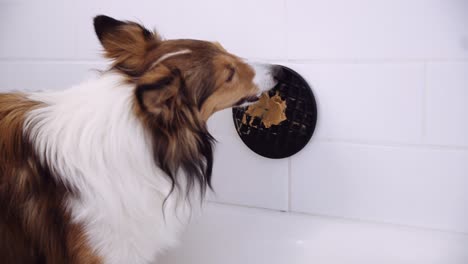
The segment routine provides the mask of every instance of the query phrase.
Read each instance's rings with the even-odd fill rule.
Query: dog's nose
[[[284,80],[285,76],[285,67],[280,65],[272,65],[272,72],[273,78],[277,81]]]
[[[263,92],[271,90],[277,83],[277,82],[274,77],[273,70],[274,72],[274,65],[264,63],[252,62],[248,62],[248,63],[252,68],[254,72],[254,76],[253,83],[256,85],[260,92]]]

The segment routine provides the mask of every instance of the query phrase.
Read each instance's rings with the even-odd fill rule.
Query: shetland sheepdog
[[[178,236],[190,218],[191,208],[202,201],[205,193],[211,186],[214,138],[208,132],[206,122],[213,113],[230,107],[248,104],[256,100],[262,92],[273,88],[279,66],[250,63],[226,51],[219,43],[188,39],[166,40],[136,22],[122,21],[101,15],[94,18],[94,28],[106,56],[112,62],[110,67],[96,78],[61,91],[25,93],[0,93],[0,263],[73,263],[80,264],[121,263],[156,263],[157,256],[165,249],[176,244]]]

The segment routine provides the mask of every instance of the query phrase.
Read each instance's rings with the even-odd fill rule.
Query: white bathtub
[[[169,252],[162,260],[162,264],[289,264],[355,263],[360,264],[392,263],[425,264],[468,264],[468,235],[398,226],[316,216],[310,216],[210,203],[205,207],[204,215],[193,223],[183,238],[181,246]]]

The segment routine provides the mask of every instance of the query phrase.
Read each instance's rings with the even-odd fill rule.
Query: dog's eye
[[[229,74],[226,80],[226,82],[231,82],[233,80],[235,73],[235,68],[231,66],[228,66]]]

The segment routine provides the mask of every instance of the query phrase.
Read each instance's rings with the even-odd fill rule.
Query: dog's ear
[[[118,69],[128,74],[133,77],[139,76],[146,65],[145,59],[148,51],[158,46],[161,41],[160,37],[157,34],[150,31],[141,25],[133,22],[122,21],[103,15],[99,15],[94,18],[94,27],[98,38],[104,48],[106,57],[114,60],[114,66]]]
[[[160,64],[153,68],[140,79],[136,91],[136,95],[139,105],[145,111],[154,114],[162,114],[168,121],[174,113],[176,107],[182,102],[183,92],[183,87],[184,83],[180,71],[176,69],[171,70],[165,66]]]

